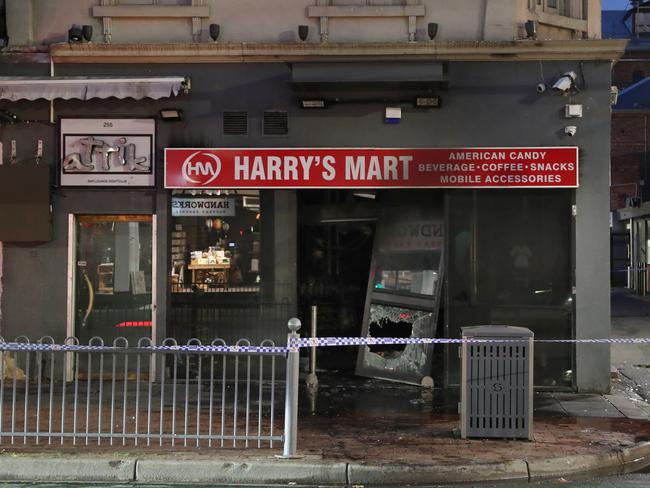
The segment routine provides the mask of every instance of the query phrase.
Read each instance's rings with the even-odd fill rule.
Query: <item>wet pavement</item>
[[[601,395],[577,395],[558,393],[536,393],[534,403],[534,441],[499,439],[460,439],[458,433],[459,418],[457,412],[459,393],[456,389],[431,389],[332,373],[319,373],[319,388],[310,391],[301,380],[298,440],[298,453],[311,458],[332,461],[434,465],[466,465],[503,462],[512,459],[539,459],[582,454],[597,454],[607,450],[628,447],[650,438],[650,422],[625,418],[622,411]],[[198,457],[218,455],[241,460],[251,457],[271,457],[281,451],[281,443],[276,442],[273,448],[235,448],[181,447],[135,446],[129,441],[123,446],[55,446],[58,453],[73,453],[82,451],[86,454],[118,451],[132,455],[150,455],[191,454]],[[53,446],[23,446],[3,444],[3,452],[51,452]],[[275,427],[280,428],[282,424],[279,418]]]
[[[534,398],[534,441],[512,440],[460,439],[457,430],[459,419],[457,412],[459,396],[458,389],[424,389],[419,387],[329,373],[320,373],[318,390],[310,392],[305,386],[301,388],[298,449],[303,454],[321,456],[325,459],[347,459],[359,461],[410,463],[469,464],[496,462],[517,458],[537,459],[567,455],[599,453],[604,449],[626,447],[650,439],[650,422],[628,419],[625,414],[604,396],[538,392]]]

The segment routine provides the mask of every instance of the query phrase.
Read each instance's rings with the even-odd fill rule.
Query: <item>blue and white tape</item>
[[[238,344],[234,345],[219,344],[149,345],[128,346],[128,344],[120,345],[84,345],[71,343],[65,344],[58,344],[43,342],[32,343],[24,342],[0,342],[0,352],[80,352],[115,353],[132,351],[137,352],[189,353],[214,353],[245,354],[249,353],[276,354],[284,354],[298,351],[302,348],[321,347],[389,345],[399,345],[460,344],[464,343],[481,344],[523,344],[528,342],[528,338],[467,338],[463,339],[451,338],[405,338],[343,337],[298,338],[289,338],[288,346]],[[572,339],[535,339],[534,343],[543,344],[553,343],[562,344],[650,344],[650,337],[642,338],[594,338]]]

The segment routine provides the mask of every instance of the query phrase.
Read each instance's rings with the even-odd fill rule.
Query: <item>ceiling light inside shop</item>
[[[248,209],[259,211],[260,207],[260,201],[259,197],[251,196],[243,196],[243,207],[246,208],[250,208]]]
[[[373,201],[376,197],[376,195],[375,191],[369,190],[371,191],[358,191],[353,193],[354,196],[360,198],[373,199]]]

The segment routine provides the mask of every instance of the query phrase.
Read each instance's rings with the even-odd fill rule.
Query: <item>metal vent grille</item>
[[[223,116],[223,135],[246,135],[248,132],[248,116],[246,111],[224,111]]]
[[[532,337],[499,337],[492,336],[486,337],[473,336],[472,339],[490,339],[488,343],[463,343],[463,384],[461,412],[463,437],[532,438]]]
[[[272,110],[264,111],[263,120],[263,131],[264,135],[288,135],[288,114],[286,111]]]
[[[527,424],[527,401],[525,379],[527,375],[526,355],[527,347],[522,345],[470,345],[468,350],[472,367],[472,374],[468,386],[470,414],[468,418],[470,432],[477,436],[494,435],[499,435],[499,431],[510,432],[517,431],[524,434]]]

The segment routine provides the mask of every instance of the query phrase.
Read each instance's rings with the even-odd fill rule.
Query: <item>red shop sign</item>
[[[420,149],[354,148],[245,148],[229,149],[165,148],[165,188],[435,188],[490,188],[529,187],[564,188],[578,186],[578,147],[493,147],[489,148],[430,148]]]

